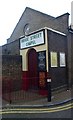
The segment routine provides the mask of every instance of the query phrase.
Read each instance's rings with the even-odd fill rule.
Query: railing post
[[[47,81],[48,93],[48,97],[47,95],[48,99],[48,102],[51,102],[51,78],[48,78]]]

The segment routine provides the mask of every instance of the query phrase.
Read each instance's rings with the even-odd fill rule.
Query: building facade
[[[44,92],[42,92],[47,90],[47,76],[49,75],[51,76],[52,84],[52,89],[56,89],[60,88],[67,87],[71,86],[73,83],[72,79],[73,79],[72,55],[73,53],[72,45],[73,33],[71,28],[69,28],[69,13],[66,13],[62,15],[57,17],[53,17],[51,16],[32,9],[27,7],[23,13],[13,32],[7,42],[8,43],[2,46],[3,49],[2,50],[3,54],[16,55],[22,55],[22,70],[23,88],[25,90],[27,90],[31,88],[34,89],[40,89],[38,90],[42,93],[46,93]]]

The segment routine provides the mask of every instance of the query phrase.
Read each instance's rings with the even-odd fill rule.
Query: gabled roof
[[[26,7],[24,13],[27,9],[30,10],[31,10],[43,15],[46,17],[49,17],[53,19],[56,18],[52,16],[44,13],[40,11],[33,9],[29,7]]]
[[[60,29],[60,26],[63,26],[61,19],[60,20],[59,22],[58,18],[62,17],[61,16],[55,17],[54,17],[50,15],[48,15],[39,11],[33,9],[28,7],[26,7],[22,15],[17,24],[10,37],[8,40],[8,42],[11,42],[16,40],[20,38],[19,37],[24,35],[23,29],[26,24],[29,23],[30,25],[30,29],[31,27],[30,32],[32,32],[39,29],[43,27],[49,27],[60,31],[61,30],[61,32],[65,32]],[[66,14],[63,15],[62,16],[64,16]],[[65,13],[67,14],[69,13]]]

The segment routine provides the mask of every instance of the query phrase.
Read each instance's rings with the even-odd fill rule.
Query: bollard
[[[48,99],[48,102],[51,102],[51,79],[47,79],[47,83],[48,93],[48,97],[47,95]]]

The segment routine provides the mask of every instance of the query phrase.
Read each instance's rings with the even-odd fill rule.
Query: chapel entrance
[[[38,73],[37,60],[37,53],[35,49],[30,49],[28,52],[28,66],[29,80],[29,88],[35,90],[33,89],[38,89]]]

